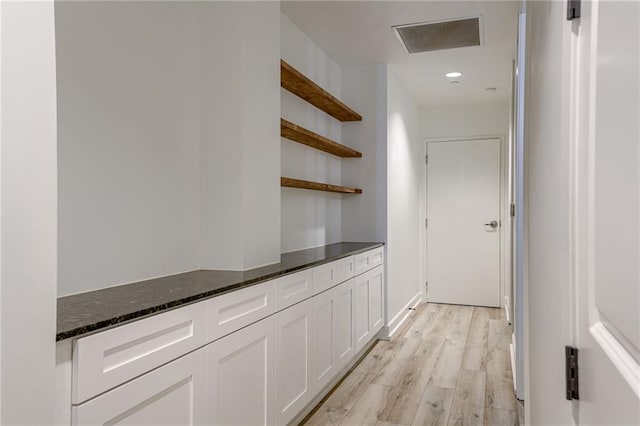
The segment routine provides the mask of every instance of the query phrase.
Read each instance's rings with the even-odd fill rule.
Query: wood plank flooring
[[[511,330],[502,309],[425,303],[416,308],[391,341],[380,341],[314,411],[302,423],[308,425],[434,425],[475,425],[508,426],[519,425],[518,404],[514,396],[509,348]]]

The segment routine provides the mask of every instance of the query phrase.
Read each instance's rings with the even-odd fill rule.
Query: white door
[[[428,143],[427,188],[427,270],[428,292],[427,297],[430,302],[499,307],[500,301],[500,139],[487,139]]]
[[[309,403],[313,396],[312,359],[311,342],[312,312],[312,300],[308,299],[275,314],[276,333],[275,335],[276,355],[275,390],[275,401],[276,407],[275,420],[277,425],[285,425]]]
[[[144,375],[84,403],[72,408],[72,425],[173,425],[200,425],[204,423],[206,402],[205,397],[205,350],[201,349],[182,357]]]
[[[581,17],[570,22],[566,20],[567,2],[527,2],[527,57],[526,129],[528,242],[527,291],[529,393],[525,402],[529,424],[640,425],[640,129],[640,31],[640,3],[607,1],[581,2]],[[564,344],[578,347],[578,398],[568,400],[563,353]]]
[[[206,347],[207,403],[207,425],[262,425],[273,424],[274,342],[274,317],[271,316],[225,337],[211,344]]]
[[[579,226],[577,236],[577,266],[578,322],[577,345],[579,349],[579,383],[580,387],[579,424],[640,424],[640,148],[640,3],[636,1],[622,2],[601,1],[583,4],[584,9],[580,37],[592,37],[584,44],[591,45],[591,86],[578,91],[590,100],[586,104],[582,98],[573,99],[577,108],[587,105],[588,113],[579,127],[589,137],[577,141],[586,161],[578,164],[581,175],[576,181],[579,201],[585,203],[575,210]]]

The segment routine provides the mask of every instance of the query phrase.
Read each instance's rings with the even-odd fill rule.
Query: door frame
[[[454,137],[431,137],[423,138],[422,149],[423,158],[426,158],[429,143],[444,142],[463,142],[496,139],[500,141],[500,220],[502,225],[499,230],[500,234],[499,274],[500,280],[500,308],[508,312],[509,309],[505,302],[506,289],[505,285],[512,285],[510,268],[511,264],[511,219],[509,205],[511,203],[509,191],[509,181],[512,171],[509,156],[509,150],[506,134],[493,134],[491,135],[470,135]],[[428,265],[427,254],[427,234],[426,226],[420,226],[420,249],[421,253],[420,272],[420,279],[426,286]],[[424,167],[421,168],[420,208],[420,214],[422,218],[427,219],[427,171],[428,165],[425,159]],[[425,301],[429,301],[428,291],[425,287]]]

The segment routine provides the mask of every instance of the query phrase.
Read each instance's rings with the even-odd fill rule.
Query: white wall
[[[507,135],[509,126],[509,114],[508,103],[498,103],[494,104],[460,105],[421,107],[420,114],[421,136],[425,138],[471,136],[482,136]]]
[[[198,267],[197,250],[199,223],[199,189],[198,4],[192,3],[115,2],[58,2],[56,6],[56,37],[58,77],[59,164],[59,294],[64,295],[194,269]]]
[[[394,332],[394,325],[406,315],[408,304],[416,299],[423,290],[419,275],[420,255],[420,245],[419,230],[421,221],[419,215],[422,160],[419,127],[419,109],[407,90],[390,70],[388,77],[387,98],[388,111],[387,172],[387,317],[390,332]]]
[[[357,122],[343,123],[343,137],[347,144],[363,154],[361,158],[343,160],[342,176],[344,181],[364,190],[362,194],[353,196],[342,196],[342,241],[386,241],[387,229],[387,65],[354,65],[343,66],[343,100],[362,115],[363,121]]]
[[[342,209],[343,195],[288,188],[282,188],[281,222],[282,230],[282,251],[287,252],[342,241]],[[281,58],[339,99],[342,94],[342,70],[328,55],[309,38],[285,15],[281,15]],[[350,162],[328,154],[283,138],[281,144],[282,176],[312,181],[355,186],[354,182],[342,181],[343,162]],[[284,89],[281,89],[281,110],[282,118],[336,141],[351,146],[350,141],[342,141],[342,123]]]
[[[279,120],[280,100],[280,21],[279,2],[200,2],[200,24],[201,108],[200,112],[202,232],[201,267],[207,269],[225,269],[244,270],[280,261],[281,252],[280,235],[280,134]]]
[[[6,425],[43,425],[53,423],[55,331],[57,193],[56,158],[56,90],[54,9],[52,1],[36,2],[0,2],[2,50],[1,109],[1,214],[1,242],[0,275],[1,301],[0,334],[2,339],[0,373],[1,380],[0,423]]]
[[[280,18],[278,2],[61,2],[56,4],[58,78],[60,195],[59,296],[201,268],[242,270],[280,261],[280,213],[279,94]]]

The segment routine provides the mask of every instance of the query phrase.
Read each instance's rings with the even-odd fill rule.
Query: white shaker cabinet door
[[[371,315],[369,303],[371,290],[370,285],[370,281],[367,274],[363,274],[356,277],[354,296],[355,324],[356,352],[359,352],[367,343],[371,339],[372,335],[370,316]]]
[[[350,280],[332,289],[335,309],[333,324],[333,343],[335,364],[338,371],[342,370],[353,358],[356,352],[355,348],[354,305],[354,300],[355,278]]]
[[[312,352],[311,348],[312,318],[312,300],[306,300],[276,314],[275,321],[276,368],[275,373],[275,420],[277,425],[285,425],[295,417],[311,400],[314,395],[312,387]]]
[[[335,313],[335,303],[333,291],[329,290],[314,296],[312,300],[313,315],[312,332],[312,346],[313,356],[312,365],[314,394],[316,394],[326,387],[337,372],[334,355],[333,346],[333,325]]]
[[[384,267],[381,265],[356,277],[355,290],[355,319],[356,341],[356,354],[366,346],[382,327],[384,322],[383,315],[383,297]]]
[[[182,357],[87,402],[72,408],[72,425],[147,425],[151,426],[162,425],[201,425],[205,420],[205,350],[201,349]]]
[[[370,329],[372,334],[370,338],[374,338],[377,333],[382,329],[384,322],[384,267],[382,264],[366,273],[369,284],[369,313]]]
[[[223,338],[206,347],[207,403],[207,425],[270,425],[274,423],[273,397],[274,373],[274,317],[271,316]]]

